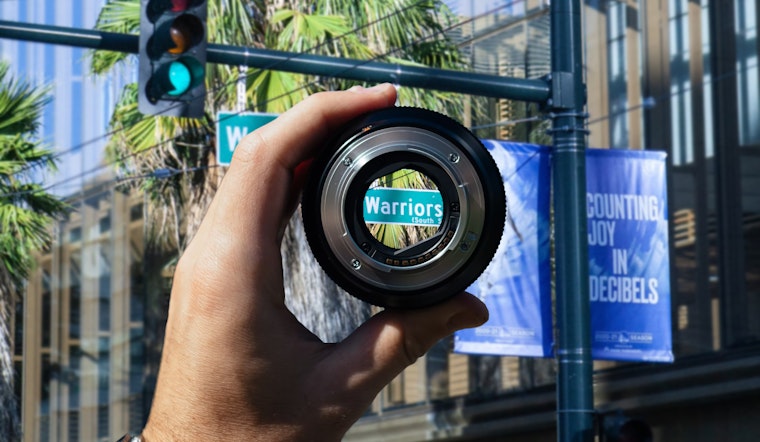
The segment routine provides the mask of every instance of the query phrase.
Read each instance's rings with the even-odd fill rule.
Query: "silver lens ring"
[[[373,304],[394,307],[420,307],[438,302],[463,290],[481,274],[496,251],[504,224],[505,202],[503,187],[498,169],[483,145],[463,127],[447,117],[433,112],[414,108],[389,108],[366,115],[348,125],[341,134],[312,165],[302,201],[302,212],[308,240],[317,259],[328,274],[349,293]],[[397,249],[384,245],[372,235],[363,217],[365,193],[383,176],[397,170],[410,170],[424,175],[434,182],[442,202],[441,221],[435,233],[419,242]]]
[[[483,227],[483,211],[470,211],[470,207],[483,207],[484,203],[479,180],[471,162],[464,157],[453,163],[450,158],[459,158],[459,149],[443,137],[428,131],[412,127],[390,127],[378,131],[358,141],[337,156],[329,170],[320,205],[321,215],[327,242],[336,255],[346,257],[341,263],[345,269],[353,271],[356,277],[370,284],[390,291],[422,289],[446,279],[465,263],[474,250],[467,244],[478,240]],[[350,233],[345,204],[352,184],[363,167],[374,160],[382,161],[397,151],[429,160],[446,173],[446,177],[452,182],[461,184],[455,186],[459,211],[449,214],[448,219],[452,228],[438,234],[436,240],[431,242],[414,258],[403,261],[390,258],[378,259],[376,249],[366,252]],[[444,205],[450,205],[450,201],[444,201]],[[431,259],[424,259],[428,253]]]

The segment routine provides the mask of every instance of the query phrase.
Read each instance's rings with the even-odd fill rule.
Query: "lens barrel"
[[[453,119],[429,110],[406,107],[392,107],[368,113],[347,124],[312,163],[302,197],[302,214],[308,242],[318,262],[329,276],[348,293],[374,305],[397,308],[418,308],[438,303],[466,289],[486,268],[498,247],[504,226],[506,201],[500,172],[489,152],[473,134]]]

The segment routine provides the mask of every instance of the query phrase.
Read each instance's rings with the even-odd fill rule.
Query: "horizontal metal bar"
[[[398,85],[533,102],[544,102],[550,97],[550,85],[545,80],[511,78],[499,76],[361,60],[216,44],[209,43],[207,51],[207,62],[250,67],[371,82],[390,82]],[[0,20],[0,37],[19,40],[114,51],[137,54],[139,36],[91,30],[6,21]]]
[[[109,50],[136,54],[138,50],[138,36],[134,35],[104,32],[92,30],[18,22],[0,20],[0,38],[5,38],[18,40],[97,49]]]
[[[231,65],[244,65],[252,67],[375,82],[389,82],[405,86],[425,88],[461,93],[535,102],[545,102],[549,96],[549,84],[541,80],[521,79],[456,71],[342,58],[293,53],[263,49],[255,49],[209,44],[208,51],[208,60]]]

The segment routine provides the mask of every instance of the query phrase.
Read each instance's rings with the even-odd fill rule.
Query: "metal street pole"
[[[593,440],[593,397],[588,274],[588,243],[587,237],[585,152],[587,131],[585,127],[587,116],[584,111],[586,96],[583,74],[581,28],[581,0],[551,0],[551,61],[552,65],[550,115],[553,121],[553,173],[556,275],[556,311],[559,333],[557,351],[558,368],[557,389],[557,426],[558,442],[589,442]]]
[[[281,51],[215,44],[207,44],[207,62],[237,66],[245,66],[262,69],[283,71],[371,82],[390,82],[409,87],[417,87],[469,94],[543,103],[550,97],[549,85],[545,80],[512,78],[439,69],[418,67],[364,60],[358,60]],[[74,28],[5,21],[0,20],[0,37],[28,41],[114,51],[137,54],[139,36]]]

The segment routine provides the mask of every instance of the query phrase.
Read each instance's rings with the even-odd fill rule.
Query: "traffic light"
[[[621,410],[614,410],[614,411],[598,415],[600,427],[600,440],[603,442],[651,442],[654,440],[651,426],[643,420],[629,417]]]
[[[139,41],[139,109],[143,114],[190,117],[199,117],[203,116],[206,91],[205,86],[205,73],[207,38],[206,33],[207,0],[141,0],[140,36]]]

